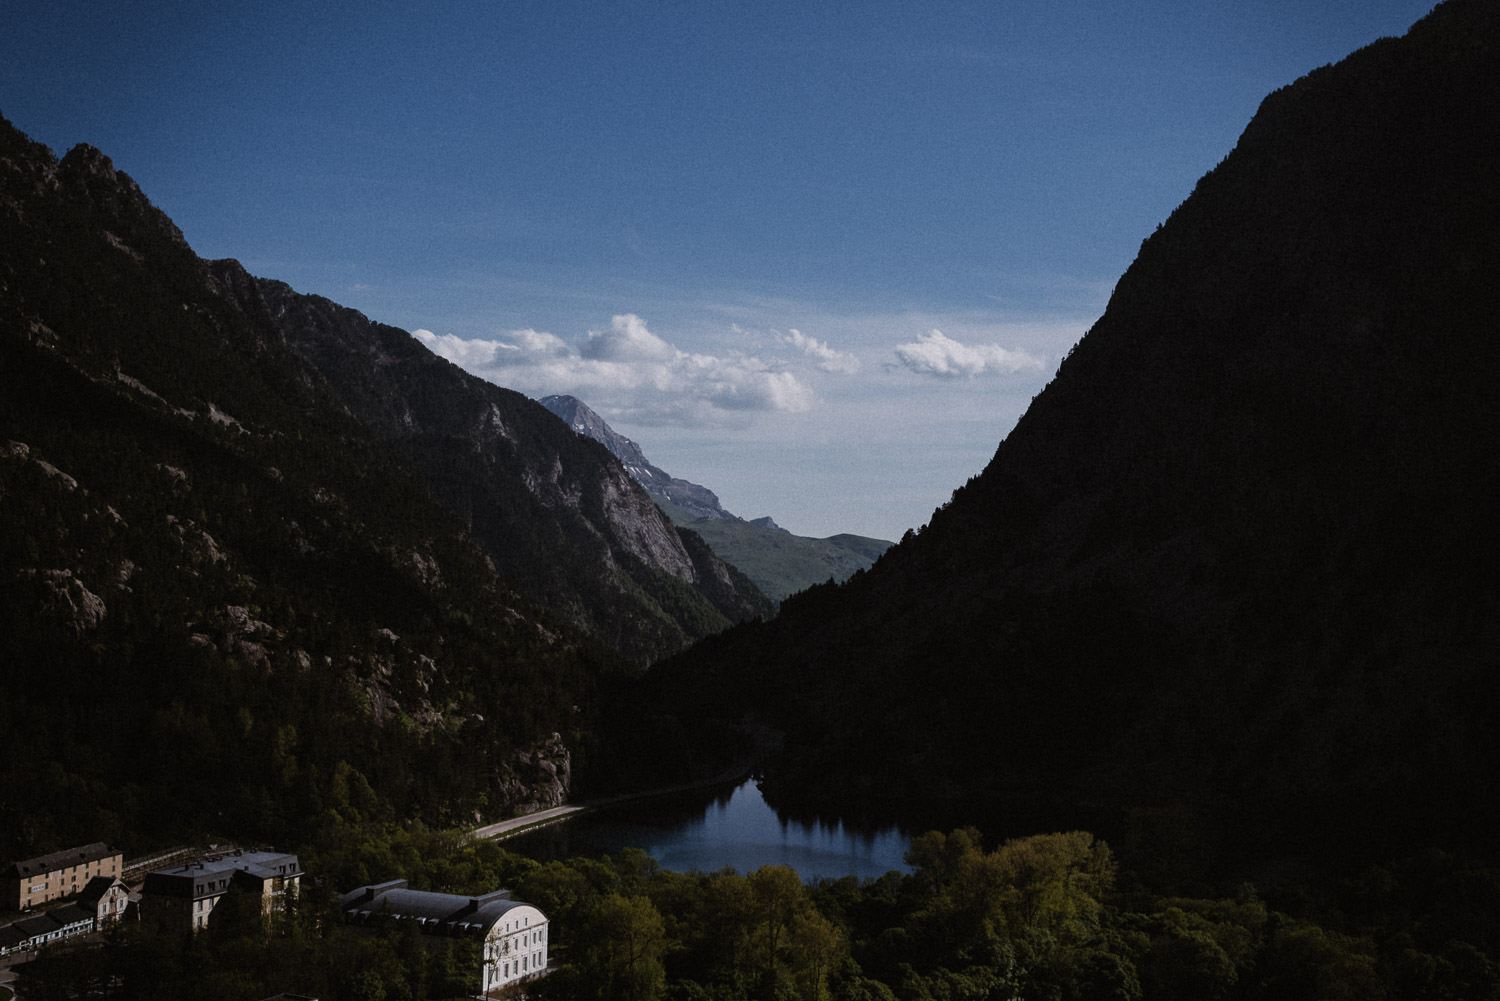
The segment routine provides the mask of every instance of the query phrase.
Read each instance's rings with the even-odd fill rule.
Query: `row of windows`
[[[93,862],[63,867],[53,870],[49,870],[47,875],[50,876],[55,874],[61,876],[83,874],[87,874],[105,864],[104,862],[96,861]],[[114,860],[105,860],[111,863]]]
[[[528,963],[530,970],[541,970],[544,965],[541,955],[522,957],[519,961],[502,963],[502,976],[507,977],[518,974],[528,972]]]

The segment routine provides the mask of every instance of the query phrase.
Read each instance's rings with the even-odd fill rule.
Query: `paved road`
[[[513,831],[520,828],[554,821],[585,809],[583,805],[565,805],[505,820],[478,828],[472,833],[479,838],[493,838]]]
[[[634,800],[650,798],[740,780],[749,774],[754,763],[781,746],[782,735],[765,726],[757,725],[752,728],[755,741],[755,751],[744,759],[733,764],[719,775],[693,782],[607,797],[581,804],[561,806],[479,827],[471,833],[479,838],[492,838],[511,833],[519,829],[553,822],[586,809]]]

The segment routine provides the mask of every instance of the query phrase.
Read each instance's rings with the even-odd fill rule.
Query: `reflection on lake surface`
[[[669,870],[711,872],[728,866],[743,874],[768,863],[792,866],[805,879],[842,876],[877,877],[890,870],[911,871],[902,858],[910,839],[896,827],[862,829],[839,821],[808,822],[781,818],[764,800],[753,779],[736,786],[649,799],[589,812],[579,817],[507,839],[503,844],[508,850],[542,860],[613,853],[628,847],[640,848]]]

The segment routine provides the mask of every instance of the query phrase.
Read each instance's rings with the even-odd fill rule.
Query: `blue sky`
[[[172,217],[201,256],[238,258],[249,269],[415,332],[436,351],[528,396],[574,393],[639,442],[657,466],[716,490],[727,509],[816,537],[846,531],[892,539],[920,523],[986,461],[1067,350],[1097,318],[1141,242],[1230,149],[1265,94],[1425,15],[1430,2],[1193,2],[665,3],[84,3],[0,3],[0,113],[60,155],[78,141],[98,146]]]

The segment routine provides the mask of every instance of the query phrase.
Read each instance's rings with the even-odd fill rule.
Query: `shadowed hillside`
[[[306,836],[313,825],[410,816],[451,823],[555,800],[566,793],[566,751],[553,732],[576,744],[601,668],[616,658],[572,635],[498,577],[483,551],[405,465],[352,418],[330,386],[269,322],[241,311],[167,218],[97,150],[80,145],[60,161],[0,119],[0,654],[0,854],[14,858],[78,841],[81,832],[137,850],[172,839],[213,835],[274,839]]]
[[[659,689],[732,721],[749,709],[787,732],[786,751],[769,767],[768,785],[783,801],[848,808],[945,807],[960,815],[1120,818],[1128,807],[1176,810],[1222,823],[1227,838],[1329,845],[1485,836],[1493,814],[1483,794],[1496,780],[1496,666],[1500,661],[1500,543],[1494,516],[1500,492],[1500,180],[1500,14],[1494,4],[1453,0],[1398,38],[1382,40],[1269,96],[1233,151],[1143,245],[1107,308],[980,474],[872,569],[840,587],[818,587],[785,603],[778,620],[713,639],[658,672]]]

